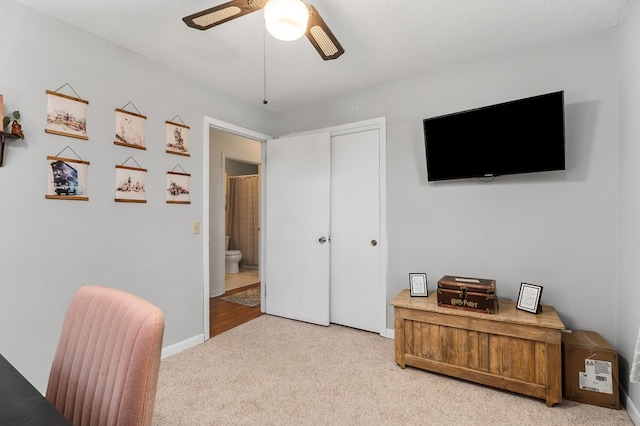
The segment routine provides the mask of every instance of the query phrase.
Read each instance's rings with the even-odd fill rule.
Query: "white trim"
[[[217,128],[224,131],[261,142],[271,139],[271,136],[257,132],[229,123],[209,117],[205,117],[205,122],[208,123],[207,130],[207,142],[209,137],[208,131],[209,127]]]
[[[201,222],[201,226],[203,249],[203,332],[204,340],[208,340],[210,335],[210,319],[209,306],[210,304],[209,271],[209,176],[210,171],[209,164],[210,149],[209,142],[210,135],[209,127],[211,118],[204,116],[203,147],[203,214]]]
[[[620,387],[620,391],[624,396],[625,404],[625,408],[634,425],[640,425],[640,413],[637,408],[622,387]]]
[[[195,346],[199,345],[205,341],[205,334],[201,334],[182,341],[172,345],[166,347],[162,349],[161,354],[161,359],[163,359],[181,352]]]
[[[266,207],[267,203],[266,196],[266,144],[272,139],[270,138],[265,140],[261,150],[260,181],[261,186],[260,191],[261,196],[260,205],[260,265],[259,270],[261,283],[265,283],[267,267],[266,262],[266,240],[267,236],[266,225]],[[261,313],[266,314],[266,285],[261,285],[261,303],[260,305]]]
[[[380,182],[379,185],[380,208],[379,213],[380,226],[379,233],[382,243],[380,253],[379,266],[381,301],[381,306],[380,308],[383,313],[381,320],[381,328],[388,336],[388,330],[386,330],[387,304],[387,297],[388,251],[387,212],[387,177],[386,173],[387,157],[386,159],[387,147],[386,118],[380,118],[376,120],[376,125],[379,129],[379,175]]]
[[[209,268],[210,244],[209,237],[210,233],[209,218],[210,189],[209,185],[210,179],[210,129],[215,128],[263,143],[271,138],[270,136],[226,122],[211,117],[205,116],[204,119],[203,152],[203,217],[201,229],[203,234],[203,293],[204,297],[203,304],[203,320],[204,340],[208,340],[210,335],[210,323],[209,298],[218,296],[221,294],[210,294],[210,279]],[[262,260],[262,255],[263,247],[260,247]]]
[[[385,140],[386,138],[386,117],[379,117],[377,118],[339,125],[330,127],[295,133],[295,135],[301,135],[322,132],[330,132],[331,136],[335,136],[360,130],[365,130],[384,127],[385,129]],[[283,135],[280,137],[289,136],[293,136],[294,134],[289,135]]]
[[[211,292],[210,293],[209,297],[212,298],[214,298],[220,296],[224,294],[224,290],[220,290]]]
[[[393,340],[395,339],[395,333],[394,329],[386,329],[386,333],[382,336]]]
[[[220,181],[223,188],[220,188],[223,197],[219,207],[221,215],[224,219],[223,220],[225,231],[222,235],[225,235],[225,247],[226,245],[226,219],[228,204],[227,184],[226,167],[226,156],[224,150],[221,153],[220,173],[221,171]],[[226,271],[220,271],[217,277],[214,277],[214,283],[225,283],[225,275]],[[216,290],[211,292],[212,296],[210,297],[216,297],[225,293],[226,289],[224,284]],[[225,249],[224,247],[220,253],[225,253]],[[225,269],[226,267],[226,257],[225,259]]]

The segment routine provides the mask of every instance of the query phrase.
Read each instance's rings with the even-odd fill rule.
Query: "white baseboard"
[[[624,390],[621,387],[620,390],[624,395],[625,399],[625,408],[631,419],[635,426],[636,425],[640,425],[640,413]]]
[[[210,298],[214,298],[223,295],[225,293],[224,288],[223,290],[219,290],[213,291],[210,292]]]
[[[395,334],[394,329],[385,329],[387,330],[383,333],[385,334],[381,334],[382,336],[393,340]]]
[[[190,348],[199,345],[205,341],[204,334],[201,334],[163,348],[161,354],[161,359],[171,356]]]

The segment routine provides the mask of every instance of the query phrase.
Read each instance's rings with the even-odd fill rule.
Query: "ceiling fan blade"
[[[256,11],[262,9],[267,0],[233,0],[222,4],[185,17],[182,20],[190,27],[201,30],[205,30],[210,28]]]
[[[306,33],[307,37],[324,60],[331,60],[336,59],[344,53],[345,51],[313,5],[307,4],[309,11],[309,21]]]

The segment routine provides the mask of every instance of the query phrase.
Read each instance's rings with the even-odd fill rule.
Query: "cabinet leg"
[[[395,360],[398,365],[403,369],[405,368],[405,333],[404,328],[405,324],[399,309],[396,308],[394,318],[394,338]]]
[[[548,358],[547,369],[547,385],[546,405],[552,407],[553,405],[562,403],[562,360],[560,338],[558,335],[558,343],[555,344],[551,343],[548,344],[546,349]]]

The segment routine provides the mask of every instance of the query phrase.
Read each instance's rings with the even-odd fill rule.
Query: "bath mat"
[[[256,287],[250,289],[227,296],[221,298],[220,300],[236,303],[251,307],[255,307],[260,305],[260,287]]]

